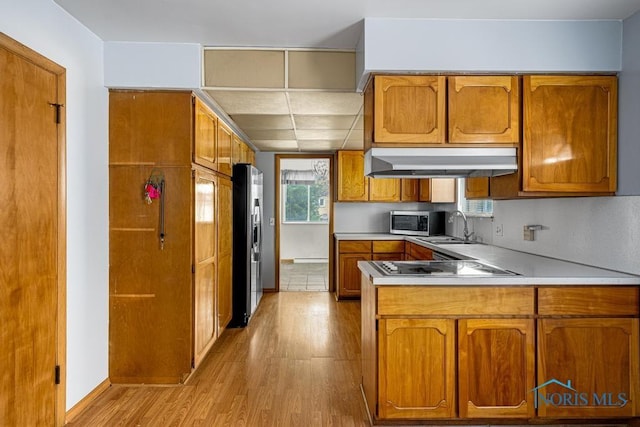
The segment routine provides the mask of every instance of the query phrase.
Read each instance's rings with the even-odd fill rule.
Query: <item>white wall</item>
[[[67,158],[67,366],[67,408],[71,407],[108,377],[108,137],[108,96],[103,84],[103,42],[51,0],[0,1],[0,31],[22,43],[66,68]]]
[[[290,259],[311,258],[328,259],[329,255],[329,224],[306,224],[284,223],[280,225],[280,259]]]
[[[199,44],[176,43],[144,43],[122,42],[106,42],[104,47],[105,69],[105,86],[112,88],[156,88],[195,89],[200,87],[201,61],[201,48]]]
[[[363,33],[357,47],[357,78],[359,91],[363,89],[368,73],[375,71],[403,72],[408,71],[430,72],[443,71],[480,72],[501,71],[505,72],[620,71],[621,65],[622,21],[574,21],[444,20],[412,19],[365,18]]]

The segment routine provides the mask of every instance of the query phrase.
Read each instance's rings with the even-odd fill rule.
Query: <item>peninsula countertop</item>
[[[335,233],[336,240],[403,240],[415,243],[438,252],[469,259],[474,259],[518,274],[513,276],[464,277],[448,276],[385,276],[367,261],[358,261],[358,268],[369,277],[374,285],[485,285],[489,286],[502,285],[555,285],[559,286],[576,285],[640,285],[640,276],[631,274],[528,253],[480,243],[476,244],[435,244],[426,242],[417,237],[382,233]]]

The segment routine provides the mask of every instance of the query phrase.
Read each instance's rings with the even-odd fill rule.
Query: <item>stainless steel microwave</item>
[[[397,234],[427,236],[434,235],[441,235],[445,233],[445,212],[441,211],[390,211],[390,233]]]

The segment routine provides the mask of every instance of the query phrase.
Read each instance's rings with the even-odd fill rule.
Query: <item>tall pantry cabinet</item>
[[[109,198],[110,204],[110,294],[109,368],[111,383],[182,383],[207,353],[228,322],[231,297],[230,252],[231,219],[230,177],[217,172],[231,170],[223,164],[231,161],[230,144],[223,142],[221,151],[217,145],[220,122],[213,112],[191,92],[173,91],[114,91],[110,92]],[[145,201],[145,185],[149,182],[158,185],[163,180],[161,197]]]

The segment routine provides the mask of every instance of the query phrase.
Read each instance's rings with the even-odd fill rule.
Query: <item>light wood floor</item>
[[[325,292],[287,292],[265,295],[254,317],[246,329],[229,329],[222,334],[198,370],[185,385],[165,387],[113,385],[68,425],[77,426],[274,426],[369,426],[360,391],[360,306],[358,301],[336,302],[332,294]]]

